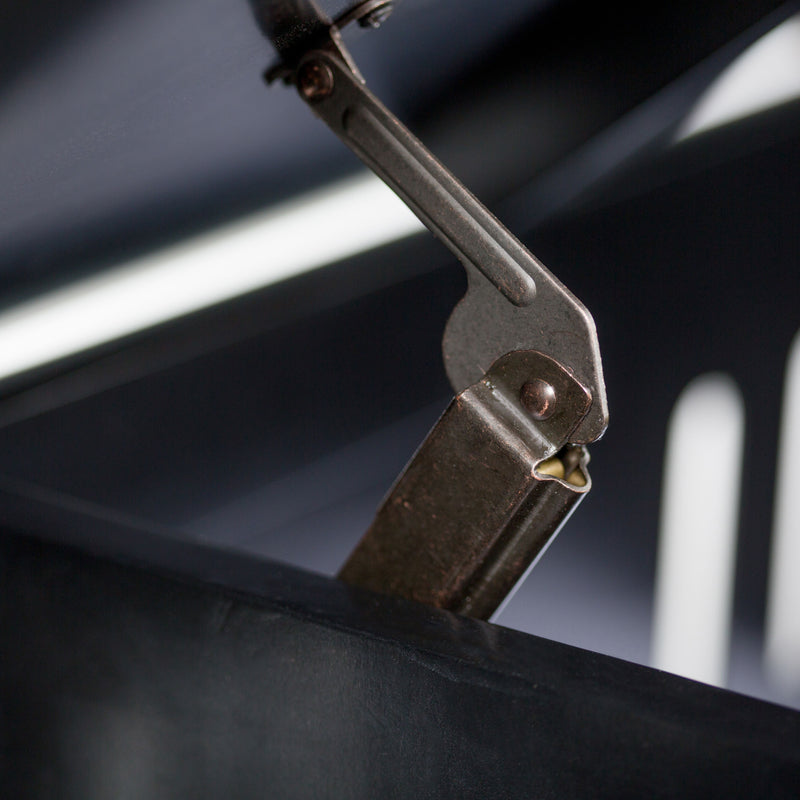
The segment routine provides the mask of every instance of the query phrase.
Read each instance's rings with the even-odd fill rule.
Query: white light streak
[[[744,422],[743,400],[735,383],[727,376],[710,374],[695,379],[684,389],[673,410],[668,430],[656,579],[653,644],[653,666],[720,687],[725,683],[728,663]]]
[[[787,365],[779,447],[773,535],[767,605],[765,656],[765,670],[768,678],[779,689],[791,695],[800,696],[800,503],[798,499],[797,460],[800,453],[800,333],[793,341]]]
[[[679,130],[676,139],[680,141],[696,134],[748,116],[800,96],[800,15],[795,15],[763,36],[740,55],[712,84],[699,100]]]
[[[337,184],[138,259],[20,305],[0,314],[0,379],[156,325],[418,232],[423,227],[398,197],[373,175],[367,174]]]

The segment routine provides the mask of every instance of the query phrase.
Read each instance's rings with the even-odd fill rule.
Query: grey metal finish
[[[401,596],[480,618],[489,619],[532,564],[539,557],[591,486],[586,467],[589,458],[584,447],[564,449],[591,402],[588,392],[554,360],[534,351],[517,351],[502,357],[477,384],[458,394],[394,486],[372,524],[338,576],[348,583],[388,594]],[[553,397],[546,419],[535,422],[526,404],[528,386],[537,380],[551,387]]]
[[[329,39],[321,41],[322,13],[314,20],[313,4],[303,2],[299,17],[308,21],[307,52],[298,58],[303,41],[290,43],[268,22],[267,29],[284,61],[266,75],[296,85],[301,97],[356,154],[401,197],[431,231],[455,253],[468,273],[468,291],[449,318],[443,343],[445,365],[453,388],[459,393],[398,480],[339,577],[350,584],[421,601],[482,618],[489,618],[550,542],[591,485],[585,469],[589,454],[580,446],[600,438],[607,426],[608,412],[595,326],[586,308],[372,95],[342,44],[337,24],[328,22]]]
[[[594,323],[587,309],[373,96],[342,59],[330,51],[313,50],[301,60],[296,79],[300,93],[313,109],[378,175],[396,191],[424,223],[460,258],[468,273],[469,289],[448,322],[443,344],[445,366],[456,393],[479,380],[500,356],[516,350],[537,349],[565,365],[592,395],[591,409],[573,435],[575,443],[588,443],[602,436],[608,421],[606,395]]]

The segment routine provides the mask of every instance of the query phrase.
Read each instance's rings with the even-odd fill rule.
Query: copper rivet
[[[332,93],[334,85],[334,74],[328,65],[320,61],[310,61],[302,66],[298,79],[298,86],[304,98],[308,100],[317,100],[328,96]]]
[[[554,413],[556,406],[556,393],[554,387],[545,381],[538,379],[523,384],[520,394],[520,401],[533,418],[539,421],[546,420]]]

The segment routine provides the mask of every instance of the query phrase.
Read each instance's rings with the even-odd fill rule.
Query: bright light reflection
[[[18,306],[0,315],[0,378],[4,378],[232,298],[418,232],[423,226],[394,193],[370,173],[337,184],[146,256]]]
[[[792,344],[786,372],[779,450],[773,536],[767,606],[765,661],[767,676],[780,689],[790,694],[800,696],[800,514],[795,463],[800,452],[800,333]]]
[[[792,17],[763,36],[736,59],[705,92],[681,127],[676,138],[680,141],[696,134],[748,116],[800,96],[800,14]]]
[[[744,423],[743,401],[735,382],[723,375],[704,375],[692,381],[681,394],[672,413],[668,430],[656,579],[653,642],[653,666],[722,687],[727,677]]]

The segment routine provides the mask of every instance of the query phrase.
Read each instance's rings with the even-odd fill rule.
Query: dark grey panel
[[[800,717],[798,713],[612,659],[405,602],[356,591],[334,581],[213,549],[162,539],[147,531],[4,489],[0,494],[4,517],[0,539],[0,655],[5,666],[0,677],[0,706],[3,715],[2,782],[12,797],[104,798],[109,797],[217,798],[520,797],[560,798],[599,797],[793,797],[800,783]]]

